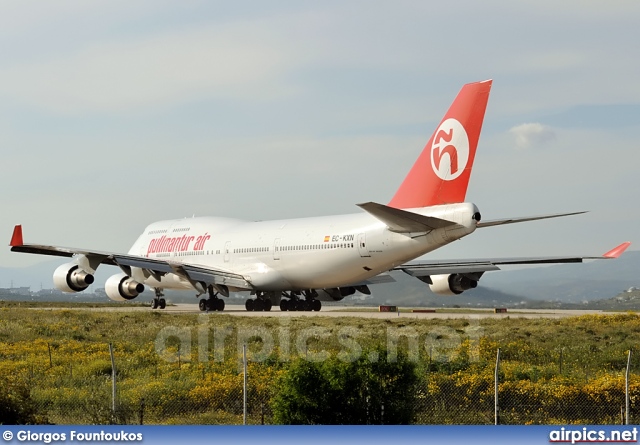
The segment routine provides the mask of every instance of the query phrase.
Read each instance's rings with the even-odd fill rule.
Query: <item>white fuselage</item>
[[[476,225],[473,215],[479,210],[470,202],[407,210],[415,213],[455,222],[459,225],[418,233],[397,233],[390,231],[384,223],[368,213],[321,217],[256,222],[214,217],[199,217],[162,221],[150,224],[130,249],[129,254],[175,262],[210,267],[240,274],[258,291],[291,291],[332,288],[356,284],[474,232]],[[145,278],[141,271],[134,270],[132,276],[148,286],[166,288],[191,288],[190,283],[173,274],[168,274],[158,281],[152,277]]]

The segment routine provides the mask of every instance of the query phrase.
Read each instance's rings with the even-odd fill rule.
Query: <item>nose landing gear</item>
[[[151,303],[151,309],[165,309],[166,305],[166,300],[163,298],[164,296],[162,289],[158,288],[155,288],[155,296]]]

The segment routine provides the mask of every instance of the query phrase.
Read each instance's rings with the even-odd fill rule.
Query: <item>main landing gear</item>
[[[315,290],[306,290],[301,292],[295,291],[280,294],[275,292],[263,293],[265,292],[257,292],[255,299],[246,300],[245,306],[247,311],[270,311],[274,305],[279,305],[281,311],[320,311],[322,306],[320,301],[316,299],[318,295]]]
[[[209,298],[199,300],[199,310],[203,312],[206,311],[223,311],[225,307],[225,303],[222,299],[218,298],[218,292],[214,292],[213,287],[210,285],[208,289]]]
[[[288,300],[282,299],[280,303],[280,307],[281,311],[320,311],[322,306],[321,301],[314,299],[309,299],[291,298]]]
[[[269,294],[266,294],[262,292],[258,292],[255,299],[248,299],[245,303],[245,307],[247,311],[271,311],[273,304],[272,300]]]
[[[166,305],[166,301],[163,297],[164,295],[162,289],[156,287],[155,292],[155,296],[151,303],[151,309],[165,309]]]
[[[293,291],[288,293],[270,292],[256,292],[256,298],[246,300],[245,307],[247,311],[271,311],[273,306],[279,306],[281,311],[320,311],[322,306],[321,302],[317,299],[318,293],[314,290],[306,290],[301,292],[297,291]]]

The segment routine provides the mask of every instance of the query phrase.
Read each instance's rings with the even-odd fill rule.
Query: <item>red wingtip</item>
[[[23,241],[22,226],[17,224],[14,228],[13,233],[10,244],[11,247],[20,246],[24,245]]]
[[[626,242],[621,244],[613,249],[607,252],[602,256],[605,258],[617,258],[630,246],[631,242]]]

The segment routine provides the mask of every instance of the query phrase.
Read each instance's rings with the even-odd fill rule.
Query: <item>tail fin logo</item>
[[[463,173],[469,159],[469,141],[467,133],[462,124],[456,119],[450,118],[443,121],[438,128],[435,134],[431,149],[431,162],[433,170],[440,179],[450,181],[455,179]]]

